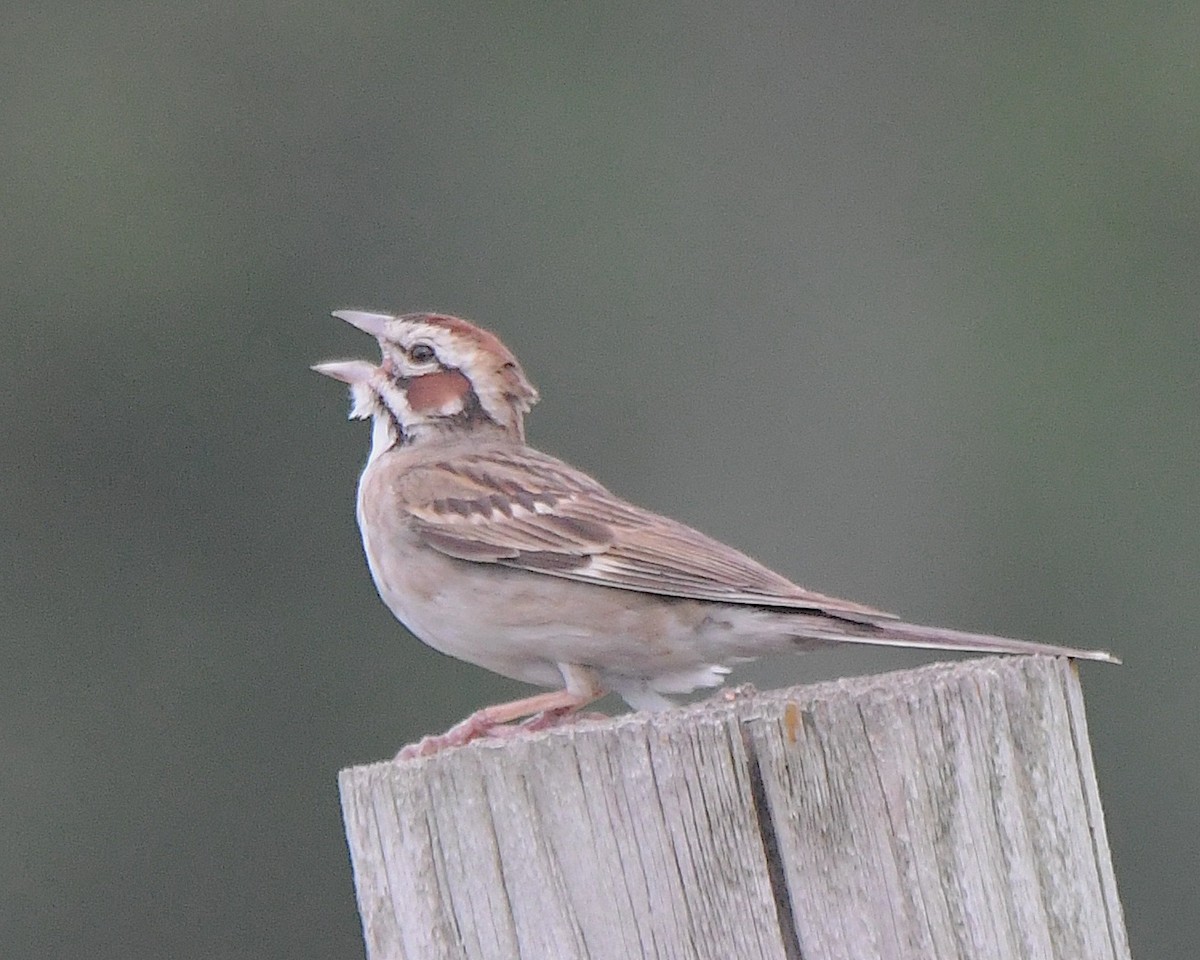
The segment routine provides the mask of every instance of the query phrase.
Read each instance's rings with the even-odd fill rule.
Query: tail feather
[[[805,632],[805,637],[830,641],[966,652],[1060,656],[1120,664],[1121,660],[1109,652],[1098,650],[1085,650],[1062,646],[901,622],[827,622],[811,633]]]

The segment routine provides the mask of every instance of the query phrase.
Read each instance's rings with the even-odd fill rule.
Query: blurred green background
[[[1196,956],[1199,852],[1200,432],[1200,6],[1156,4],[751,4],[139,3],[9,5],[0,36],[3,509],[0,952],[4,957],[177,958],[359,957],[362,950],[335,789],[340,766],[390,756],[402,743],[524,688],[431,653],[405,633],[376,599],[357,545],[352,491],[369,442],[364,425],[346,423],[343,391],[306,370],[314,360],[373,353],[367,339],[326,316],[336,307],[455,311],[494,328],[516,351],[546,399],[529,420],[532,442],[588,468],[623,495],[701,526],[805,584],[935,623],[1116,650],[1127,665],[1083,667],[1093,745],[1134,955],[1169,960]],[[918,664],[921,655],[866,652],[778,660],[736,674],[767,685]]]

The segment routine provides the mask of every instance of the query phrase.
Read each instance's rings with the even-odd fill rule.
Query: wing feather
[[[418,536],[431,548],[462,560],[494,563],[613,588],[691,599],[812,610],[835,614],[889,619],[893,616],[869,607],[806,590],[736,550],[678,522],[634,506],[567,464],[527,448],[496,448],[411,468],[397,482],[395,490]]]

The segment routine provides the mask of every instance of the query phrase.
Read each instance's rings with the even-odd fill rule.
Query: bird
[[[357,487],[356,514],[367,564],[382,602],[411,633],[437,651],[549,692],[479,709],[444,733],[427,735],[398,753],[403,760],[432,755],[475,739],[558,725],[610,691],[637,711],[672,707],[671,696],[720,686],[734,665],[769,654],[842,644],[865,644],[985,653],[1030,654],[1119,662],[1113,654],[904,622],[892,613],[804,588],[741,552],[688,526],[617,496],[585,472],[526,443],[525,416],[540,398],[512,351],[493,333],[457,316],[433,312],[398,314],[339,309],[331,315],[376,339],[381,361],[347,360],[315,364],[312,370],[350,386],[350,418],[372,421],[370,450]]]

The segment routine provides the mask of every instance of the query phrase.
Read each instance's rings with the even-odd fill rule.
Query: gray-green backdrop
[[[361,948],[334,787],[339,766],[388,756],[405,741],[523,688],[430,653],[403,631],[376,599],[359,552],[351,496],[368,440],[337,387],[306,370],[317,359],[371,353],[369,342],[325,316],[333,307],[454,310],[493,327],[515,348],[546,398],[529,422],[533,441],[595,472],[620,493],[698,525],[809,585],[933,622],[1117,650],[1125,667],[1084,666],[1090,724],[1115,860],[1136,956],[1191,960],[1197,945],[1200,766],[1197,743],[1200,342],[1200,8],[1193,3],[950,4],[731,3],[139,2],[9,4],[0,24],[0,361],[3,444],[0,609],[0,954],[6,957],[175,958],[359,957]],[[860,653],[784,659],[739,674],[774,684],[919,663],[918,655]]]

